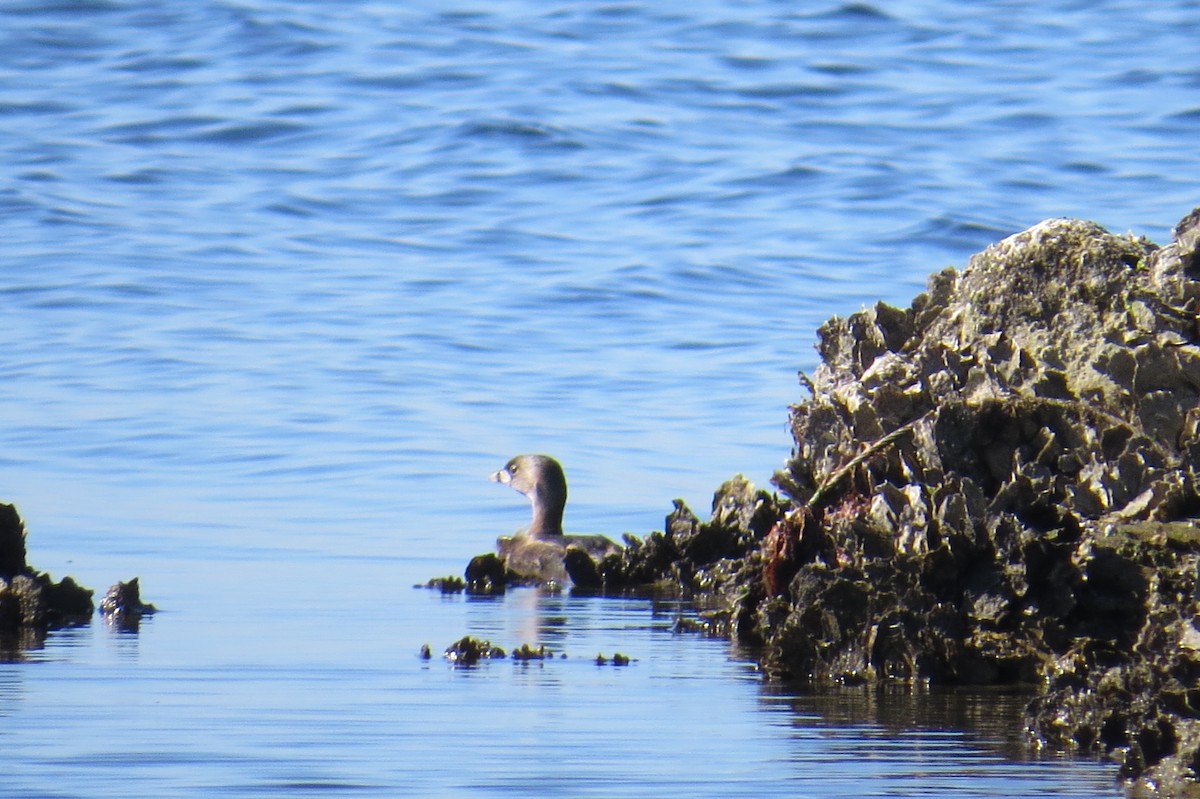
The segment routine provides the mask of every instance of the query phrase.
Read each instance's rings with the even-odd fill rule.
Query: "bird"
[[[569,579],[578,584],[580,576],[589,574],[587,566],[572,550],[580,550],[588,556],[594,573],[595,565],[609,555],[620,553],[621,547],[603,535],[563,534],[562,519],[567,497],[567,485],[564,472],[558,461],[548,455],[526,454],[511,458],[503,468],[490,476],[492,481],[507,485],[528,497],[532,506],[532,520],[525,529],[510,537],[504,535],[498,539],[498,550],[509,570],[523,577],[549,582],[565,583]]]

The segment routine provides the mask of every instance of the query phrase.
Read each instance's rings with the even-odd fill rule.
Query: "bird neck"
[[[564,503],[561,499],[554,496],[543,496],[539,493],[530,496],[533,510],[532,520],[528,530],[529,535],[535,537],[542,537],[563,536],[562,519],[564,508]]]

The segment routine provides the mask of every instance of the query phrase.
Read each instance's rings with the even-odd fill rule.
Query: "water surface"
[[[525,521],[526,505],[484,478],[517,452],[548,451],[564,461],[572,487],[566,523],[574,532],[649,533],[681,497],[703,514],[718,483],[740,471],[762,486],[789,455],[786,404],[804,399],[795,372],[814,369],[816,326],[880,300],[907,305],[931,273],[1048,216],[1078,216],[1161,241],[1197,201],[1200,59],[1195,3],[929,2],[452,3],[67,0],[0,7],[0,293],[7,323],[0,369],[0,476],[28,523],[31,562],[98,588],[135,575],[163,612],[132,636],[93,626],[61,633],[0,671],[6,792],[21,796],[463,795],[843,795],[1114,795],[1111,767],[1070,760],[1022,761],[1004,730],[958,713],[891,725],[879,709],[854,715],[769,690],[729,645],[670,634],[671,613],[628,602],[515,595],[486,602],[411,590],[411,584],[451,572]],[[497,662],[468,672],[416,658],[423,642],[439,650],[465,633],[563,648],[572,656],[536,667]],[[596,668],[590,657],[619,648],[638,659],[627,668]]]

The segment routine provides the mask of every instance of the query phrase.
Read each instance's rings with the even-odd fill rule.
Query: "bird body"
[[[506,484],[529,498],[532,506],[532,518],[529,526],[514,536],[498,539],[498,551],[509,570],[521,576],[563,583],[570,577],[563,558],[568,548],[581,549],[596,563],[611,554],[619,553],[622,548],[603,535],[563,534],[562,519],[567,497],[567,484],[562,467],[554,458],[544,455],[520,455],[513,458],[500,470],[490,476],[493,481]]]

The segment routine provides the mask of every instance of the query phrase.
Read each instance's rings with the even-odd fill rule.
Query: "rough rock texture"
[[[1169,247],[1108,233],[1090,222],[1047,221],[975,255],[964,272],[941,272],[908,310],[877,307],[827,324],[820,330],[822,363],[812,380],[813,399],[791,410],[796,449],[778,484],[796,504],[778,523],[763,546],[765,601],[757,605],[758,626],[773,672],[816,682],[895,678],[974,683],[1032,681],[1048,690],[1030,709],[1029,725],[1044,741],[1102,748],[1121,761],[1124,774],[1169,793],[1189,793],[1200,776],[1200,631],[1196,631],[1199,533],[1190,518],[1200,514],[1200,324],[1200,213],[1182,220]]]
[[[736,479],[718,491],[711,521],[701,522],[678,502],[663,532],[628,541],[625,553],[597,565],[606,590],[661,582],[709,598],[703,629],[761,643],[766,674],[816,685],[899,680],[964,684],[1035,683],[1047,689],[1027,714],[1030,730],[1044,742],[1104,750],[1122,763],[1122,774],[1163,795],[1190,794],[1200,785],[1200,529],[1200,252],[1200,211],[1182,220],[1170,246],[1112,234],[1089,222],[1049,220],[974,255],[965,270],[940,272],[906,310],[880,305],[825,324],[819,331],[821,364],[807,384],[813,396],[790,410],[795,450],[776,480],[784,499],[773,498]]]

